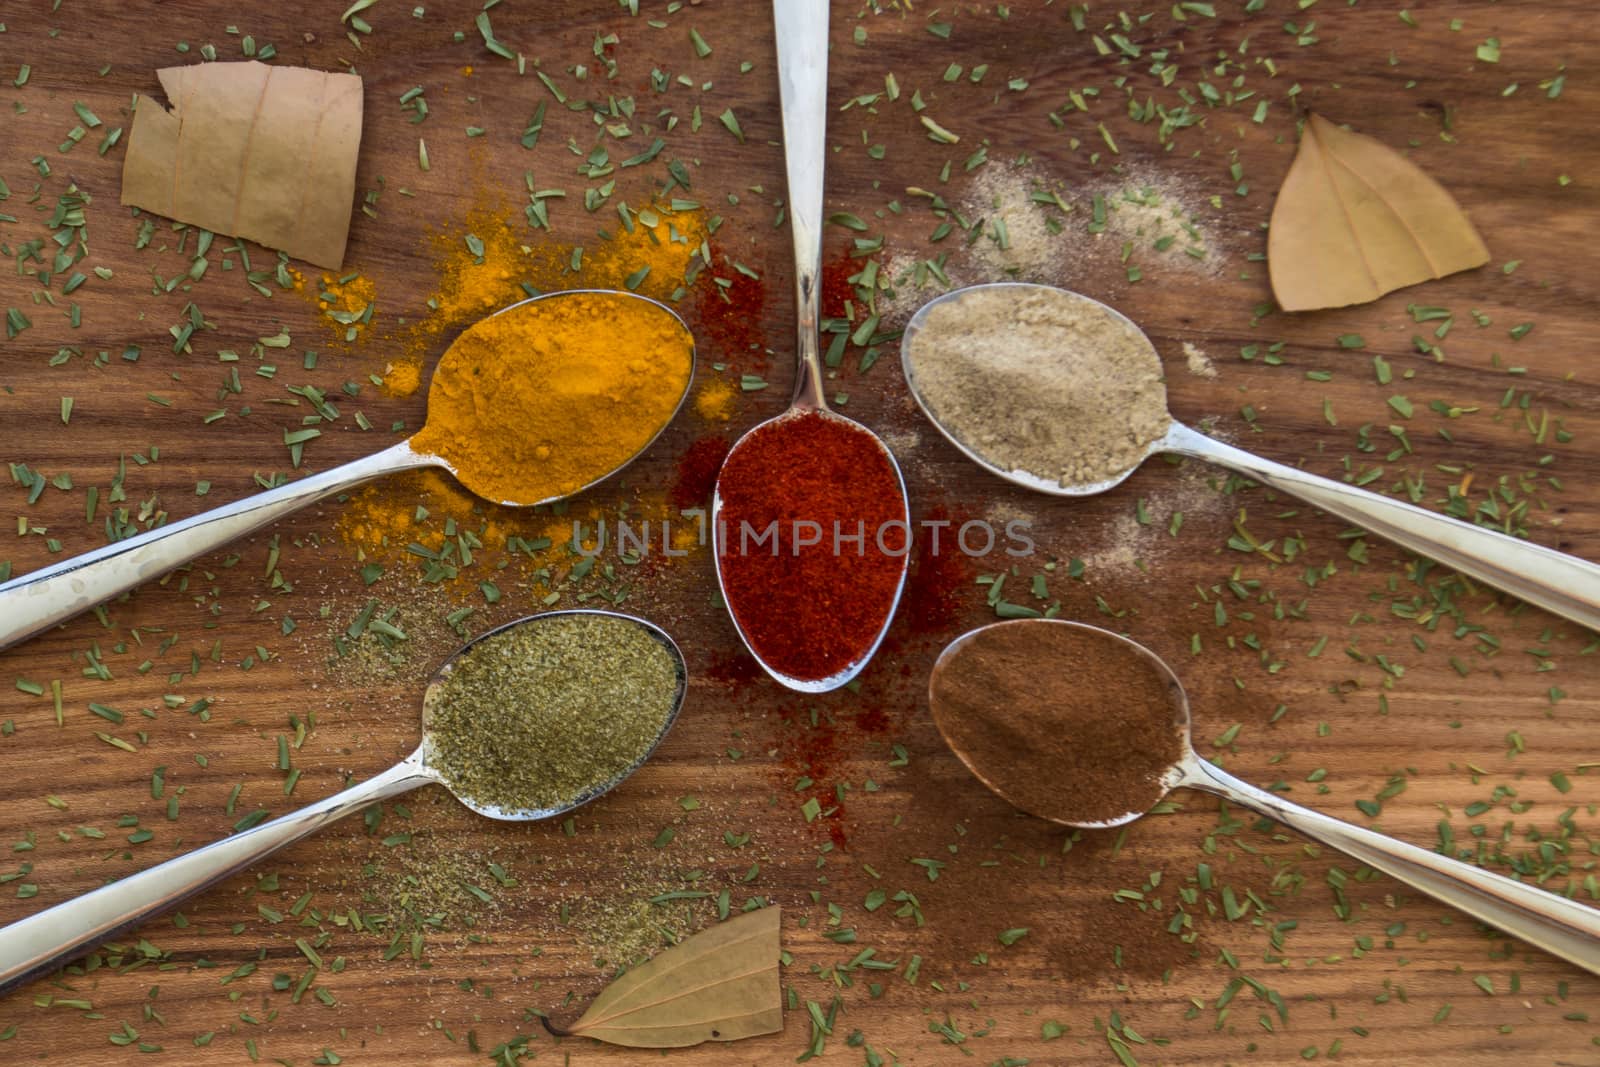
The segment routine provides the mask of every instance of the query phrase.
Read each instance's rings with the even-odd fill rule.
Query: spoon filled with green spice
[[[1600,565],[1484,527],[1255,455],[1174,420],[1168,409],[1161,357],[1138,326],[1117,311],[1086,296],[1046,285],[1005,281],[954,290],[923,305],[906,325],[901,346],[903,370],[917,404],[946,438],[979,466],[1014,484],[1057,496],[1088,496],[1117,487],[1150,455],[1165,453],[1204,460],[1242,475],[1271,490],[1287,493],[1403,547],[1591,629],[1600,629]]]
[[[320,802],[239,833],[0,928],[0,994],[41,975],[332,822],[380,801],[429,784],[443,785],[471,810],[499,821],[534,821],[561,815],[608,792],[641,766],[673,724],[686,693],[687,671],[680,651],[666,632],[636,617],[593,610],[551,612],[506,624],[472,640],[441,666],[424,693],[422,743],[396,766]]]
[[[1068,826],[1101,829],[1125,825],[1151,809],[1173,788],[1191,788],[1219,796],[1345,854],[1481,921],[1593,973],[1600,974],[1600,911],[1533,885],[1500,875],[1293,803],[1277,793],[1253,786],[1200,757],[1191,745],[1189,701],[1174,671],[1150,650],[1109,630],[1064,620],[1026,619],[989,624],[964,634],[946,646],[933,668],[928,689],[934,721],[952,750],[987,787],[1024,812]]]

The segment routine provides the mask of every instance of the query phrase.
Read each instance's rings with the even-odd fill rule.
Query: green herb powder
[[[554,615],[505,630],[477,642],[451,665],[444,678],[428,690],[424,719],[431,740],[430,761],[455,793],[476,804],[516,811],[559,809],[618,778],[644,757],[674,711],[681,682],[677,658],[645,627],[626,619],[596,614]]]

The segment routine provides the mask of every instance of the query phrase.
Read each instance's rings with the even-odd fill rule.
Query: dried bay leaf
[[[1314,113],[1309,117],[1295,158],[1280,189],[1271,219],[1268,241],[1269,272],[1276,301],[1285,312],[1337,307],[1368,302],[1397,289],[1483,265],[1489,258],[1488,250],[1454,199],[1439,184],[1403,156],[1374,139],[1345,130]]]
[[[780,908],[773,906],[742,914],[709,927],[624,974],[602,991],[580,1018],[565,1030],[546,1024],[558,1036],[585,1036],[621,1046],[659,1048],[692,1046],[709,1040],[730,1041],[782,1030],[782,999],[778,975]]]
[[[362,127],[362,83],[360,77],[250,61],[165,68],[156,72],[172,110],[145,96],[138,99],[124,165],[121,202],[224,235],[243,237],[330,269],[341,268],[354,201],[356,164]]]

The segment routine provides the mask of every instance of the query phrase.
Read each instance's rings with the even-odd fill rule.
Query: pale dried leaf
[[[616,1045],[658,1048],[693,1046],[709,1040],[730,1041],[782,1030],[782,1001],[778,975],[780,908],[773,906],[735,916],[695,935],[628,972],[607,987],[572,1026],[556,1033],[590,1037]]]
[[[1407,159],[1376,140],[1345,130],[1315,114],[1309,117],[1294,160],[1278,194],[1269,230],[1268,259],[1272,288],[1279,307],[1289,312],[1366,303],[1394,290],[1485,264],[1490,254],[1451,194]]]
[[[165,68],[157,72],[172,109],[168,111],[146,96],[139,98],[124,164],[122,202],[221,234],[243,237],[333,270],[341,266],[353,207],[356,165],[362,126],[362,83],[360,77],[250,61]]]

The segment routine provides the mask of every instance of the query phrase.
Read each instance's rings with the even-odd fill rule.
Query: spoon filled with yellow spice
[[[570,497],[614,474],[649,447],[675,416],[689,392],[695,361],[693,338],[680,318],[662,303],[633,293],[601,290],[572,290],[535,297],[504,308],[464,331],[441,357],[429,385],[427,422],[416,435],[371,455],[0,583],[0,649],[13,645],[298,510],[385,474],[425,467],[444,467],[478,497],[509,506],[534,506]]]
[[[637,617],[593,610],[551,612],[517,620],[481,634],[448,659],[428,685],[422,700],[422,739],[415,750],[392,767],[334,795],[0,927],[0,994],[131,928],[341,818],[428,784],[442,785],[474,813],[502,821],[538,821],[558,816],[603,795],[643,765],[673,725],[687,691],[687,670],[680,650],[663,630]]]

